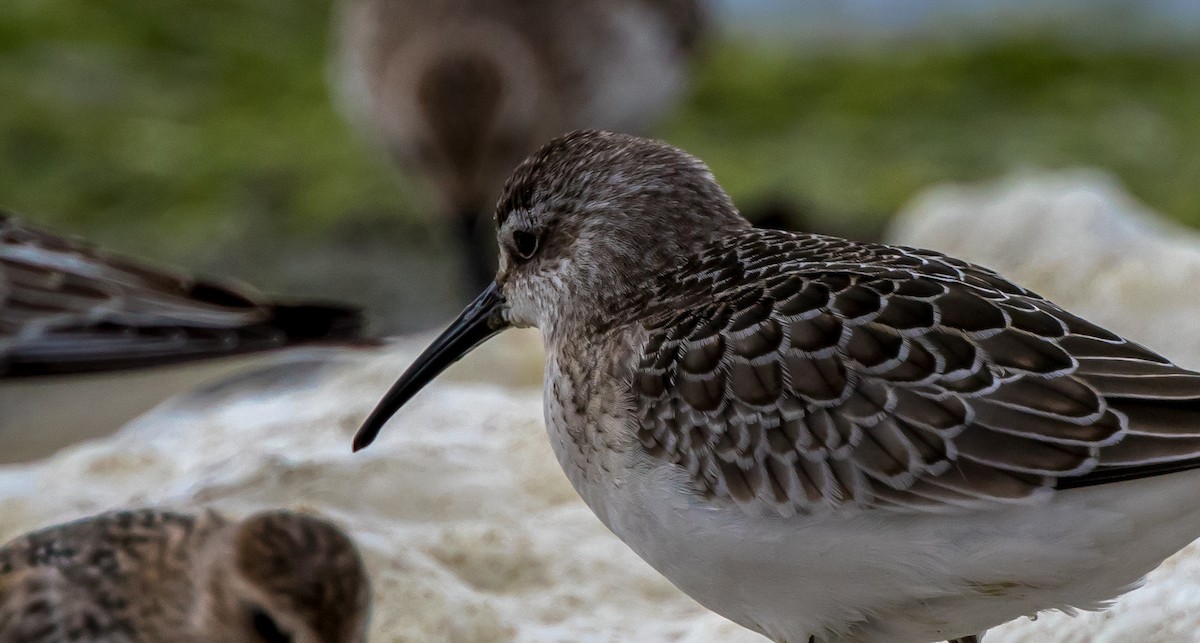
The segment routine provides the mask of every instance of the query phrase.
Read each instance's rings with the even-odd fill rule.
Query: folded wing
[[[765,231],[726,247],[717,247],[689,270],[693,276],[656,313],[631,386],[642,417],[638,436],[647,451],[684,468],[702,494],[786,515],[839,506],[934,511],[1027,499],[1043,492],[1200,467],[1200,376],[1086,321],[984,269],[932,252]]]
[[[250,291],[190,277],[98,252],[92,247],[34,229],[0,213],[0,378],[97,371],[164,364],[257,351],[316,340],[345,340],[359,337],[363,323],[357,310],[320,304],[278,305]]]

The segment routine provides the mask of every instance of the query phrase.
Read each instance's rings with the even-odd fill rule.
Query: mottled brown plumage
[[[32,532],[0,546],[0,643],[222,643],[233,641],[272,643],[360,643],[365,640],[370,595],[366,571],[352,541],[334,525],[318,518],[282,511],[256,514],[240,522],[231,522],[211,511],[197,514],[143,509],[103,514]]]
[[[685,468],[702,493],[789,514],[825,505],[912,509],[1016,499],[1058,486],[1077,486],[1132,466],[1174,463],[1200,457],[1200,429],[1178,416],[1200,411],[1200,376],[1173,365],[1165,358],[1087,322],[986,269],[930,251],[853,242],[829,237],[750,229],[719,240],[660,281],[640,315],[649,338],[640,351],[632,387],[639,411],[639,439],[648,452]]]
[[[495,212],[502,261],[494,283],[421,355],[370,415],[354,441],[356,449],[368,445],[388,417],[453,360],[508,326],[537,326],[546,344],[545,414],[552,447],[570,481],[599,518],[642,557],[700,603],[777,641],[835,643],[967,640],[1000,623],[1048,609],[1100,609],[1200,533],[1200,433],[1200,375],[1082,319],[989,270],[936,252],[750,227],[701,161],[661,142],[586,130],[552,141],[514,171]]]

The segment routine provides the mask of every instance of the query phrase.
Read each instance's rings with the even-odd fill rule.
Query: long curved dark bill
[[[371,444],[387,421],[422,388],[448,367],[489,338],[505,329],[508,325],[501,317],[500,312],[504,301],[497,284],[493,281],[415,361],[401,376],[377,405],[359,429],[353,440],[353,450],[357,451]]]

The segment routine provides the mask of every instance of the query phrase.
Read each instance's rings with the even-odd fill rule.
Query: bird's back
[[[213,513],[200,516],[148,510],[112,512],[23,535],[0,548],[0,641],[7,643],[47,643],[64,641],[120,643],[179,639],[195,601],[196,589],[193,585],[194,554],[207,537],[226,524]]]
[[[649,310],[642,318],[650,334],[633,381],[641,418],[639,437],[649,452],[686,468],[700,493],[789,515],[839,505],[922,511],[926,508],[1010,501],[1040,493],[1200,467],[1200,375],[1076,316],[988,270],[935,252],[749,228],[744,234],[718,241],[651,292]]]

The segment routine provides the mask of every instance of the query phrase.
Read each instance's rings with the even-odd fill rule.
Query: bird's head
[[[323,519],[287,511],[270,511],[253,515],[231,527],[231,542],[221,542],[219,551],[209,552],[213,559],[209,579],[213,603],[208,610],[212,630],[228,633],[228,639],[258,643],[365,643],[370,603],[369,578],[354,542],[337,527]]]
[[[595,326],[597,321],[616,320],[662,275],[718,237],[748,226],[702,161],[663,142],[598,131],[579,131],[553,140],[519,166],[507,182],[495,213],[500,259],[496,279],[417,360],[385,396],[355,437],[356,450],[369,444],[389,417],[437,374],[479,344],[507,327],[537,326],[550,341],[568,328]]]

